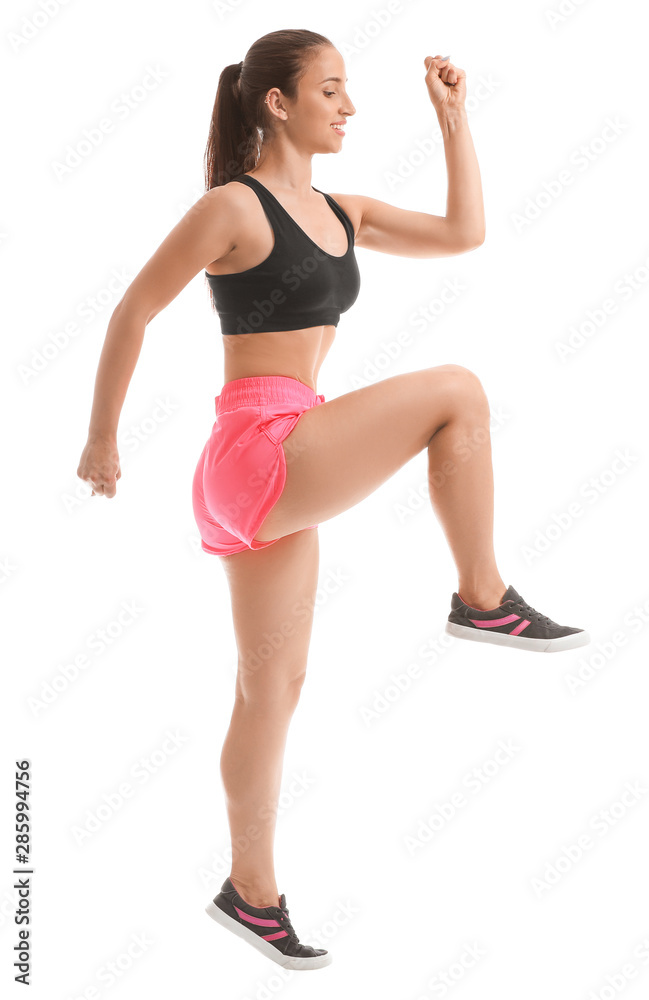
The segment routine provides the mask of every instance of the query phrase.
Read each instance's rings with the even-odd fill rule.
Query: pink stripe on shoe
[[[507,624],[518,620],[520,616],[513,613],[500,619],[484,620],[468,619],[478,627],[488,628]]]
[[[516,635],[520,633],[526,626],[530,624],[530,621],[524,619],[513,629],[508,633],[511,635]]]
[[[283,930],[273,934],[261,935],[264,940],[270,941],[275,940],[287,936],[287,932]]]
[[[233,904],[236,911],[240,918],[246,921],[259,926],[276,927],[280,927],[279,923],[276,919],[260,918],[250,915]]]

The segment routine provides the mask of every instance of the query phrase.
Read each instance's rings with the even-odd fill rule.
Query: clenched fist
[[[116,442],[114,438],[89,437],[81,457],[77,471],[77,476],[92,486],[92,496],[101,495],[111,498],[116,495],[116,481],[120,478],[121,474],[118,451]]]
[[[429,56],[425,57],[426,76],[425,80],[431,100],[438,114],[447,114],[464,109],[464,104],[466,97],[466,75],[464,70],[451,64],[448,57],[444,58],[438,55],[434,57]]]

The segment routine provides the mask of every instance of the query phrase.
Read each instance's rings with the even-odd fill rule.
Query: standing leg
[[[221,558],[229,581],[238,654],[238,666],[233,713],[221,756],[221,770],[231,833],[233,857],[230,877],[236,889],[245,901],[256,907],[277,906],[279,894],[274,870],[273,849],[277,810],[288,727],[304,684],[318,576],[319,546],[318,530],[309,528],[280,538],[275,544],[259,550],[248,550]]]

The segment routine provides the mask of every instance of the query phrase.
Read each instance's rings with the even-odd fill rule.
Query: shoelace
[[[279,921],[283,928],[296,944],[300,943],[297,935],[290,920],[288,908],[284,909],[278,908],[280,913]]]
[[[522,599],[521,599],[513,603],[517,606],[524,612],[526,618],[535,618],[540,622],[544,621],[551,624],[556,624],[547,616],[542,614],[532,607]]]

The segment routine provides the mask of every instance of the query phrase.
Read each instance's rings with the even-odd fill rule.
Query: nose
[[[340,111],[341,115],[350,116],[356,113],[356,110],[353,104],[347,95],[345,95],[346,99],[344,103],[340,107]]]

